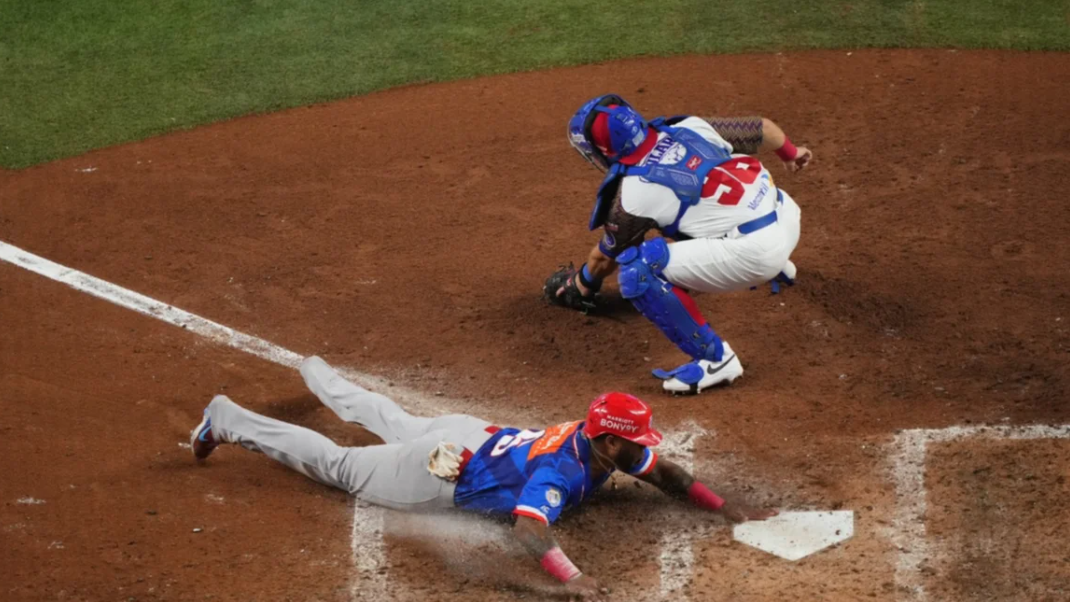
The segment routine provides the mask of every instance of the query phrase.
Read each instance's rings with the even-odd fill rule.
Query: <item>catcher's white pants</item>
[[[344,420],[362,425],[384,440],[386,444],[363,447],[343,447],[312,430],[260,415],[241,407],[225,396],[216,396],[208,406],[214,434],[218,441],[234,443],[267,456],[317,481],[346,491],[367,502],[400,510],[427,511],[453,507],[455,484],[428,472],[429,454],[443,442],[459,444],[474,452],[492,436],[485,430],[490,423],[470,416],[456,415],[426,418],[412,416],[391,400],[346,381],[320,358],[311,356],[301,365],[301,372],[313,393]]]
[[[801,210],[795,201],[782,189],[783,204],[778,203],[776,222],[758,231],[745,235],[734,232],[723,238],[701,238],[669,244],[670,259],[663,273],[665,279],[690,291],[719,293],[739,290],[766,283],[784,269],[800,238]]]

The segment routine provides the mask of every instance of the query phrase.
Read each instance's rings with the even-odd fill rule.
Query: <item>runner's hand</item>
[[[604,594],[604,590],[600,589],[599,585],[596,580],[589,576],[581,574],[565,584],[565,589],[569,596],[569,600],[584,601],[597,601],[605,599]]]
[[[741,523],[753,520],[764,520],[776,516],[779,512],[773,509],[755,509],[740,505],[735,505],[727,501],[720,511],[727,521],[734,523]]]

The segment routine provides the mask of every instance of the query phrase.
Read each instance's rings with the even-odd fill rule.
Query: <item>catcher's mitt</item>
[[[584,296],[579,289],[575,282],[578,271],[572,263],[567,266],[562,266],[546,280],[543,290],[544,295],[549,302],[553,304],[587,313],[597,307],[595,292],[591,292],[590,296]]]

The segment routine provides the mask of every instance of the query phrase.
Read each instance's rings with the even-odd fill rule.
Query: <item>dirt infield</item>
[[[1070,204],[1070,114],[1066,110],[1068,55],[933,50],[652,59],[400,89],[322,106],[241,119],[15,172],[0,172],[0,240],[275,343],[473,407],[500,422],[522,414],[546,423],[576,418],[594,394],[616,387],[647,397],[668,429],[692,419],[711,432],[695,445],[695,465],[726,495],[796,508],[846,508],[858,512],[854,539],[792,565],[735,543],[717,520],[691,547],[695,567],[670,594],[658,594],[660,540],[666,533],[694,531],[703,518],[684,509],[662,515],[659,497],[627,484],[560,523],[561,539],[582,569],[616,586],[617,599],[766,599],[912,600],[921,595],[896,583],[895,494],[886,448],[897,429],[972,424],[1070,423],[1070,275]],[[373,438],[338,423],[305,392],[298,374],[0,263],[0,551],[0,598],[7,600],[344,600],[363,597],[350,549],[352,508],[346,497],[241,450],[223,449],[201,468],[180,445],[211,395],[222,392],[259,411],[313,427],[339,440],[363,445]],[[773,172],[804,209],[799,285],[776,297],[762,291],[698,299],[714,326],[739,353],[748,372],[733,387],[694,398],[665,398],[649,370],[679,364],[679,353],[619,299],[606,315],[588,317],[547,306],[538,298],[542,280],[561,262],[581,260],[596,238],[584,228],[599,178],[567,145],[566,119],[587,97],[617,91],[647,114],[764,114],[817,154],[813,169],[795,177]],[[1070,574],[1061,536],[1038,522],[1048,516],[1064,523],[1066,442],[952,443],[929,454],[930,528],[944,542],[922,579],[932,599],[1006,599],[1021,591],[1023,574],[1042,599],[1064,599]],[[490,530],[450,548],[413,542],[414,527],[388,522],[385,572],[391,598],[449,600],[541,598],[549,585]],[[987,553],[1001,571],[977,561]]]
[[[948,443],[931,457],[935,465],[952,469],[930,470],[931,510],[927,518],[933,538],[940,542],[941,550],[931,563],[930,590],[935,599],[954,600],[1065,600],[1070,594],[1070,575],[1067,570],[1070,559],[1064,536],[1070,528],[1070,515],[1062,501],[1070,490],[1067,479],[1070,462],[1070,442],[1063,440]]]

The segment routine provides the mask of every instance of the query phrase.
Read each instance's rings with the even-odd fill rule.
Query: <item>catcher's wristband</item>
[[[566,583],[579,576],[581,572],[571,561],[558,546],[555,546],[544,554],[541,560],[541,566],[550,574],[561,582]]]
[[[696,506],[714,511],[719,511],[725,504],[725,500],[718,496],[700,482],[696,481],[688,488],[688,497]]]
[[[581,284],[587,289],[594,292],[600,290],[602,283],[602,278],[594,278],[590,273],[586,264],[585,263],[579,273],[579,279]]]
[[[798,150],[785,135],[785,143],[778,149],[775,152],[782,161],[793,161],[798,155]]]

